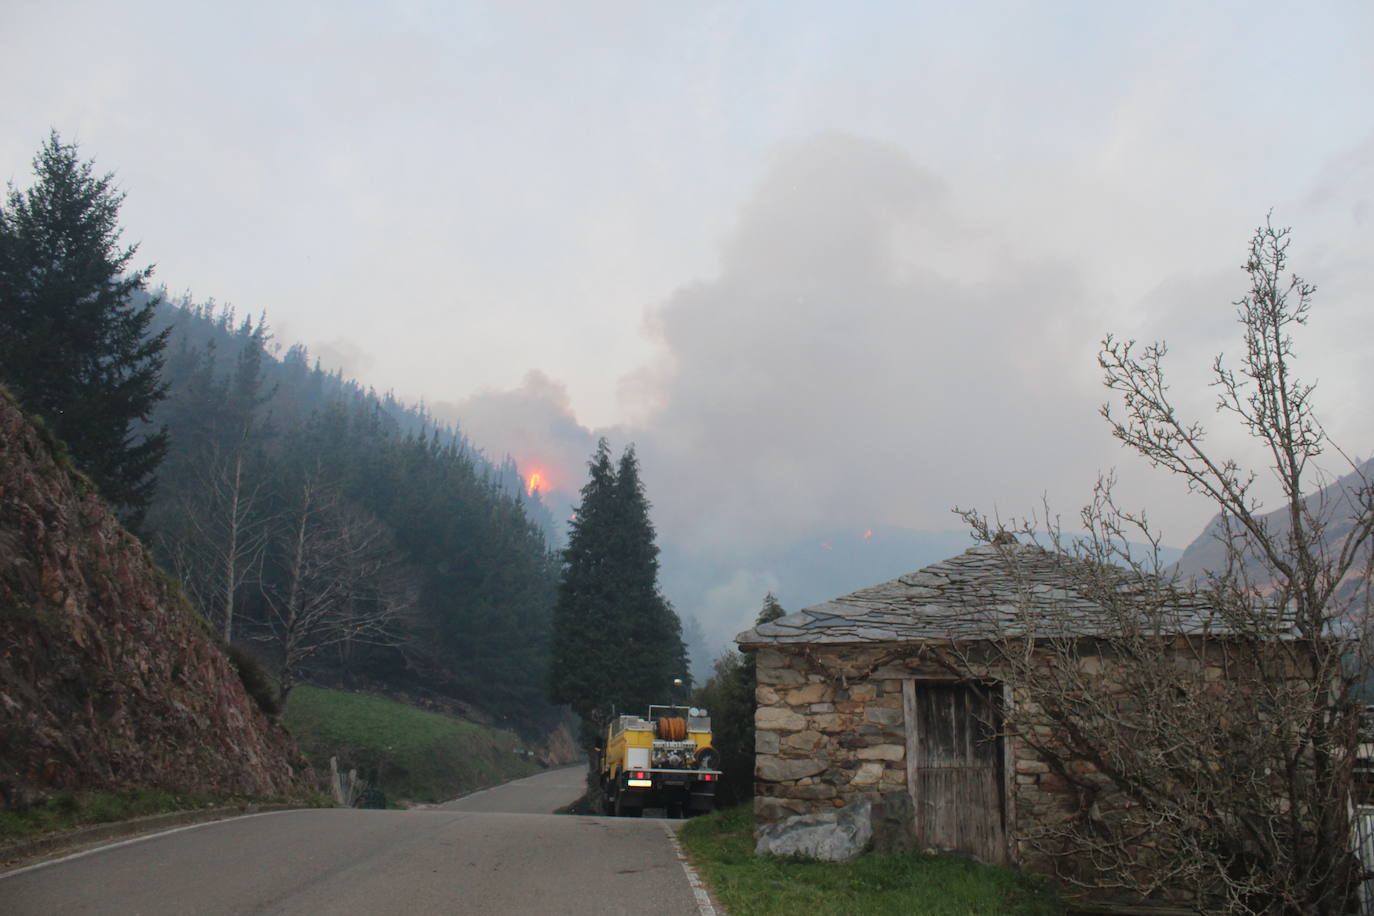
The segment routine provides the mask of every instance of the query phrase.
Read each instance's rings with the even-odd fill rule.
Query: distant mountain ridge
[[[1352,471],[1307,497],[1306,503],[1313,512],[1327,520],[1322,546],[1335,550],[1351,530],[1353,522],[1354,492],[1374,475],[1374,458],[1361,463]],[[1209,523],[1202,533],[1190,543],[1172,569],[1185,580],[1201,580],[1209,572],[1220,572],[1226,568],[1227,549],[1220,537],[1223,533],[1222,517],[1219,513]],[[1260,518],[1270,531],[1283,538],[1289,528],[1286,506],[1263,513]],[[1256,585],[1263,585],[1267,580],[1268,574],[1258,556],[1247,557],[1245,572]]]

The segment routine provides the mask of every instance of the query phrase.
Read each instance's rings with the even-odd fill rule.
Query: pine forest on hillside
[[[11,185],[0,218],[0,378],[35,412],[185,591],[219,637],[264,708],[277,711],[299,683],[381,690],[422,698],[501,724],[540,729],[561,715],[548,697],[555,600],[578,575],[578,539],[597,515],[591,500],[574,528],[575,544],[562,559],[553,551],[560,532],[535,488],[527,490],[512,459],[493,463],[458,431],[437,423],[425,412],[313,365],[305,348],[275,343],[265,317],[239,319],[232,309],[184,298],[175,304],[148,288],[153,269],[132,266],[139,246],[124,244],[118,217],[124,197],[111,173],[100,174],[54,131],[33,159],[35,183],[23,191]],[[620,556],[621,579],[602,584],[637,613],[619,617],[630,683],[643,686],[686,671],[679,622],[657,588],[657,548],[632,449],[607,478],[617,512],[601,549]],[[273,685],[256,673],[263,665],[276,676]]]
[[[161,564],[178,578],[227,642],[246,646],[280,674],[278,688],[284,695],[301,680],[438,695],[467,703],[497,718],[528,724],[548,717],[541,673],[547,669],[549,615],[559,566],[545,540],[552,521],[544,507],[525,493],[513,463],[492,464],[457,432],[437,426],[426,414],[311,365],[305,349],[293,346],[278,360],[264,320],[237,319],[232,310],[185,302],[160,307],[157,323],[170,333],[163,380],[169,391],[151,421],[168,428],[171,444],[148,515],[145,533]]]

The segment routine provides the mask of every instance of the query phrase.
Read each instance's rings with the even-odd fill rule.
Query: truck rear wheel
[[[642,813],[642,807],[626,805],[623,795],[617,795],[614,805],[614,814],[618,817],[639,817]]]

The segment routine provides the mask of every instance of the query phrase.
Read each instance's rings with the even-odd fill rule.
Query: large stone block
[[[900,709],[869,707],[865,712],[865,718],[869,722],[885,725],[895,725],[903,722],[903,714]]]
[[[872,760],[899,761],[905,758],[905,749],[902,745],[884,744],[871,747],[857,749],[855,756],[862,760]]]
[[[761,855],[799,856],[827,861],[846,861],[863,853],[873,836],[873,817],[871,803],[860,802],[829,812],[794,816],[759,828],[755,853]]]
[[[759,648],[756,653],[756,668],[761,672],[765,669],[771,669],[783,667],[787,661],[787,657],[777,649],[771,648]]]
[[[755,729],[763,730],[799,731],[806,727],[806,719],[790,709],[783,707],[759,707],[755,713]]]
[[[827,732],[836,732],[847,728],[852,721],[852,717],[839,713],[829,712],[812,714],[808,717],[812,727]]]
[[[800,686],[806,682],[804,675],[795,671],[779,668],[767,668],[759,667],[757,671],[757,679],[760,684],[779,686]]]
[[[810,753],[820,748],[825,741],[825,737],[817,731],[808,730],[789,735],[781,741],[781,747],[786,751]]]
[[[780,736],[778,732],[768,731],[756,731],[755,736],[755,753],[761,755],[770,755],[775,754],[779,751],[780,745]]]
[[[820,759],[790,759],[775,757],[761,757],[756,760],[756,777],[761,780],[771,782],[791,781],[818,774],[828,769],[828,762]]]
[[[860,765],[851,780],[851,784],[857,786],[867,786],[876,785],[881,779],[884,769],[882,762],[869,761]]]
[[[782,698],[790,705],[799,706],[828,701],[831,697],[832,691],[829,685],[814,683],[805,686],[785,691]]]
[[[875,699],[879,690],[876,685],[870,682],[853,684],[849,689],[849,695],[848,699],[855,701],[864,702],[870,701]]]
[[[774,688],[765,685],[761,685],[756,688],[756,705],[760,707],[778,705],[780,701],[779,695]]]

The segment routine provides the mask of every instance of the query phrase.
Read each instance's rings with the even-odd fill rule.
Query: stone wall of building
[[[755,814],[759,829],[797,816],[822,814],[856,804],[871,803],[893,811],[894,795],[907,795],[906,733],[902,688],[905,679],[954,677],[935,652],[889,645],[876,647],[766,647],[757,650],[756,775]],[[1010,817],[1020,824],[1008,824],[1015,836],[1032,823],[1047,824],[1072,816],[1076,802],[1071,785],[1021,742],[1011,738]],[[1026,841],[1015,842],[1015,860],[1028,865],[1046,867]]]
[[[795,815],[819,813],[862,801],[881,802],[885,794],[906,792],[906,744],[901,681],[915,670],[906,663],[894,664],[890,650],[849,647],[833,648],[762,648],[757,652],[756,773],[755,814],[759,825],[775,823]]]

